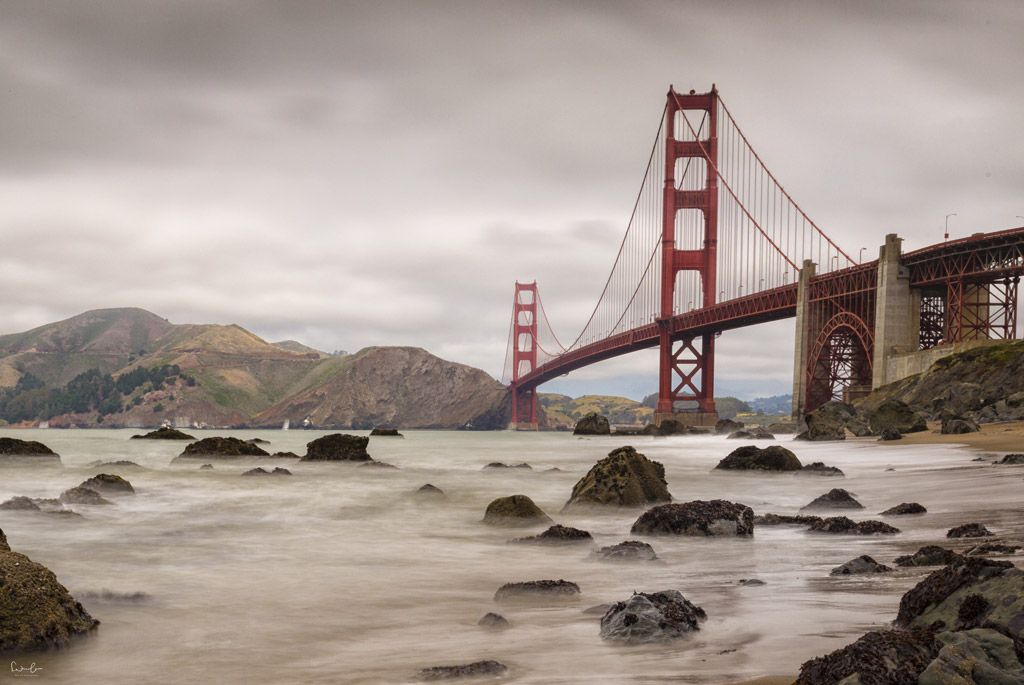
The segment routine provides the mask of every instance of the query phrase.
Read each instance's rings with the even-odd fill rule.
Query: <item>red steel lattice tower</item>
[[[538,297],[536,281],[529,283],[515,282],[513,315],[512,374],[511,396],[512,402],[512,420],[513,428],[537,429],[537,392],[535,388],[520,390],[518,383],[520,377],[534,371],[537,366]],[[528,421],[520,422],[520,415],[523,408],[528,416]],[[521,408],[521,403],[527,405]]]
[[[659,323],[660,370],[657,420],[674,417],[677,402],[695,402],[704,419],[714,419],[716,412],[714,397],[714,336],[710,334],[673,340],[669,322],[674,315],[674,294],[678,273],[682,271],[699,271],[702,287],[702,307],[709,307],[715,303],[716,285],[716,260],[718,225],[718,93],[714,85],[709,93],[681,95],[669,89],[665,125],[666,135],[661,257],[661,301]],[[704,231],[702,249],[676,249],[676,228],[678,211],[686,209],[702,211]],[[676,140],[676,114],[684,110],[706,112],[708,127],[707,139]],[[701,190],[682,190],[677,187],[675,175],[677,162],[680,158],[694,160],[707,171],[704,186]]]

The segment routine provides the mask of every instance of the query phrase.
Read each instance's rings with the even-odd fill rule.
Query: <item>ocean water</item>
[[[16,495],[51,497],[103,470],[128,477],[138,492],[109,506],[75,506],[82,519],[0,510],[0,524],[13,548],[46,565],[102,624],[95,633],[65,650],[34,655],[40,682],[80,683],[413,683],[418,668],[496,658],[511,667],[504,681],[520,683],[727,683],[767,674],[795,674],[804,660],[834,649],[895,618],[900,597],[929,571],[909,568],[873,577],[831,578],[828,570],[863,553],[885,563],[926,543],[944,544],[948,527],[979,520],[1006,540],[1024,538],[1021,484],[1024,469],[973,462],[978,453],[954,446],[915,446],[861,441],[811,444],[780,439],[806,463],[819,460],[845,470],[846,478],[713,472],[714,464],[741,443],[720,437],[576,437],[561,433],[482,433],[405,431],[405,438],[371,438],[373,458],[400,466],[398,470],[265,459],[214,462],[215,470],[199,471],[199,462],[171,463],[182,443],[129,440],[130,430],[5,431],[6,435],[43,441],[62,455],[62,466],[24,465],[0,467],[0,501]],[[543,530],[493,528],[480,523],[487,502],[502,495],[527,494],[558,522],[589,530],[599,546],[634,538],[628,529],[642,510],[559,513],[575,482],[600,458],[624,443],[665,464],[670,491],[677,501],[722,498],[745,503],[758,512],[792,513],[832,487],[847,487],[867,508],[852,518],[865,518],[900,502],[917,501],[929,508],[926,516],[887,518],[902,534],[867,538],[813,534],[796,527],[757,527],[753,539],[650,537],[660,562],[614,565],[589,559],[589,547],[551,548],[506,544],[509,539]],[[685,639],[664,645],[628,646],[601,641],[598,615],[583,614],[586,607],[628,598],[631,592],[670,589],[677,589],[709,614],[700,631]],[[550,578],[572,580],[583,589],[579,602],[505,606],[494,603],[494,591],[505,582]],[[268,439],[268,450],[304,453],[306,443],[323,433],[308,431],[197,431],[199,437],[216,434]],[[248,468],[271,465],[292,469],[293,477],[240,477]],[[513,627],[492,632],[475,624],[488,611],[503,613]],[[448,493],[444,500],[424,502],[410,493],[429,482]],[[532,470],[481,470],[491,461],[530,462]],[[136,461],[142,468],[98,469],[89,462],[122,459]],[[739,586],[742,578],[760,578],[765,586]]]

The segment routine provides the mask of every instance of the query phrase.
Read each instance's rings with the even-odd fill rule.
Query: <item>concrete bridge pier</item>
[[[898,379],[889,377],[887,361],[891,355],[913,352],[919,348],[921,299],[920,291],[910,289],[910,270],[900,263],[902,240],[895,234],[888,234],[879,252],[874,329],[874,342],[872,354],[872,370],[871,389],[877,388]]]
[[[816,272],[816,267],[813,260],[804,260],[799,276],[797,296],[795,336],[794,370],[793,379],[792,410],[793,417],[798,420],[802,418],[806,410],[808,353],[811,342],[810,327],[810,320],[808,309],[809,285]]]

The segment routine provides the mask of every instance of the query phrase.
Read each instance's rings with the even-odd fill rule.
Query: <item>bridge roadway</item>
[[[911,285],[936,284],[958,278],[1018,276],[1024,271],[1024,227],[999,232],[979,234],[922,248],[902,255],[901,262],[911,269]],[[668,322],[672,339],[715,333],[796,316],[798,284],[793,283],[675,315]],[[521,389],[530,389],[582,367],[635,351],[656,347],[659,343],[659,323],[652,322],[580,347],[560,355],[520,378],[516,385]],[[847,288],[858,288],[865,277],[872,278],[878,267],[878,259],[851,267],[826,273],[812,279],[813,286],[830,285],[833,292],[841,293]]]

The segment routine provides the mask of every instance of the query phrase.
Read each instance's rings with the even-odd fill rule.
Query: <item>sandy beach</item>
[[[996,452],[1024,452],[1024,420],[1015,422],[981,424],[981,432],[956,435],[944,435],[939,432],[939,423],[930,421],[928,431],[903,435],[902,440],[889,443],[893,445],[913,445],[942,444],[963,445],[972,449]],[[860,440],[877,440],[873,437]]]

